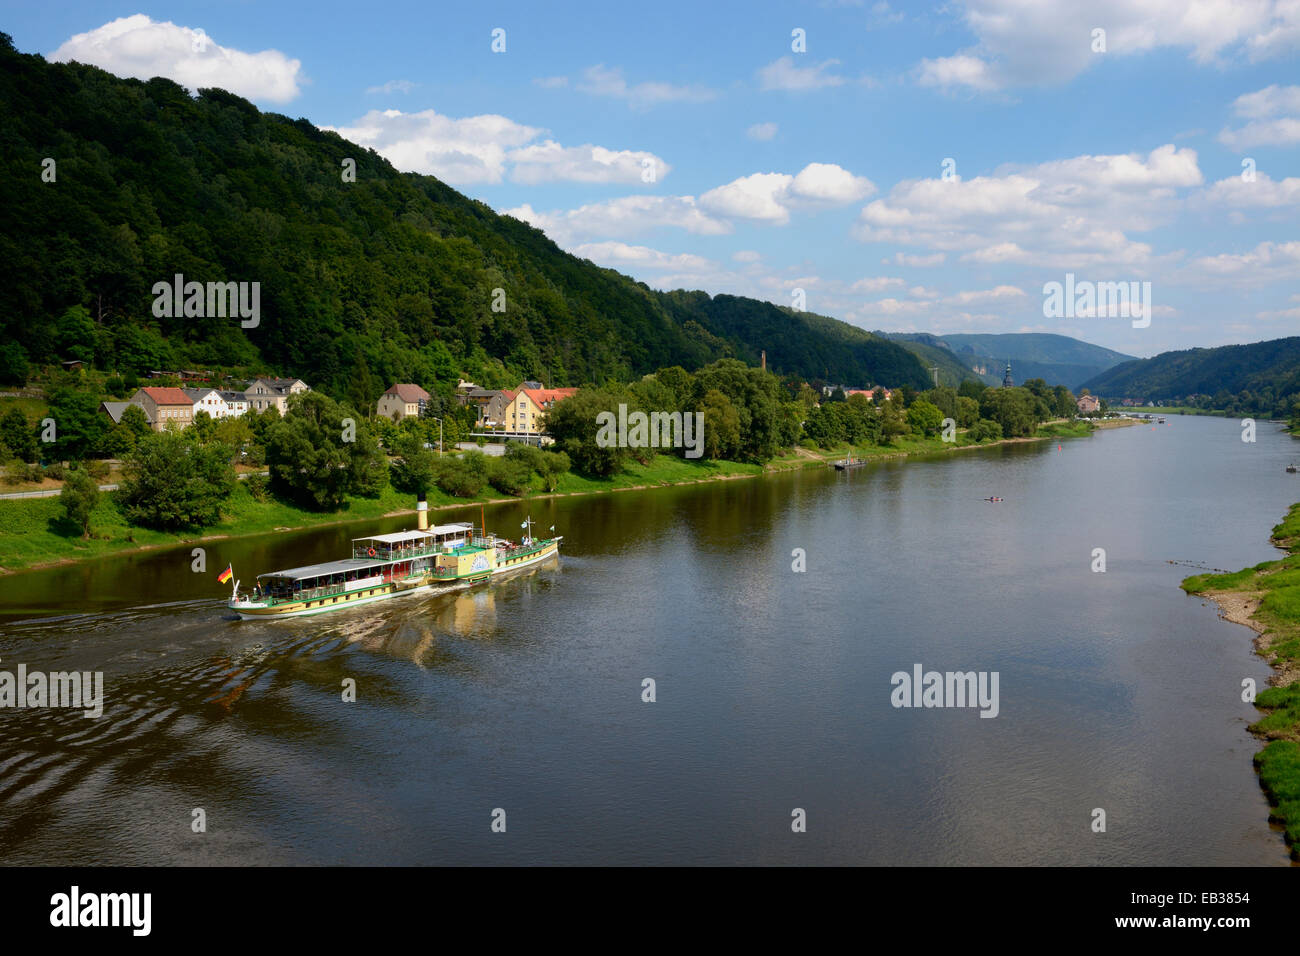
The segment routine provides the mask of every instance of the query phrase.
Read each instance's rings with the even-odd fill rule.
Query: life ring
[[[367,552],[370,557],[376,557],[377,553],[373,547],[370,547]]]

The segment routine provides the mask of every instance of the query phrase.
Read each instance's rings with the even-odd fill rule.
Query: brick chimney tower
[[[761,353],[761,366],[762,370],[766,371],[766,353],[764,349]]]

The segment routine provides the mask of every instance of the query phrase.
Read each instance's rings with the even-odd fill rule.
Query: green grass
[[[1275,668],[1300,661],[1300,503],[1296,503],[1273,531],[1273,541],[1290,552],[1286,557],[1232,573],[1194,575],[1182,581],[1182,588],[1190,594],[1227,591],[1260,594],[1260,603],[1252,618],[1264,626],[1265,653]],[[1262,785],[1275,805],[1271,818],[1283,826],[1294,857],[1300,860],[1300,742],[1300,680],[1283,687],[1271,687],[1258,695],[1255,704],[1264,714],[1249,730],[1270,741],[1255,758]]]
[[[1300,858],[1300,744],[1293,740],[1273,740],[1255,757],[1255,764],[1258,769],[1261,783],[1275,807],[1269,819],[1282,825],[1293,856]]]

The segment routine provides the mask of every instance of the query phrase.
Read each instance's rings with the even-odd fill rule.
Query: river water
[[[247,584],[258,572],[342,556],[349,537],[411,526],[411,519],[207,544],[207,574],[192,573],[189,547],[0,578],[0,669],[104,671],[106,706],[99,720],[61,709],[0,711],[0,862],[16,863],[239,864],[385,863],[1288,864],[1252,767],[1254,708],[1240,700],[1243,678],[1264,685],[1270,670],[1251,651],[1251,634],[1177,588],[1192,562],[1231,570],[1277,556],[1266,536],[1300,492],[1300,480],[1283,472],[1297,445],[1270,424],[1248,445],[1234,420],[1176,417],[1079,439],[958,452],[937,459],[882,462],[843,475],[829,470],[487,508],[488,527],[509,536],[527,515],[565,535],[559,560],[494,584],[276,623],[232,621],[215,574],[229,561]],[[923,669],[998,673],[998,716],[982,719],[977,708],[894,708],[891,675]],[[438,513],[437,521],[477,519],[476,508]],[[1093,572],[1096,548],[1105,549],[1106,572]],[[794,810],[804,811],[807,832],[793,832]],[[643,701],[644,679],[654,679],[655,702]],[[345,680],[356,681],[356,702],[344,701]]]

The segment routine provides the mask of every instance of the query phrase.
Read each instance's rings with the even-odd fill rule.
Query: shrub
[[[522,457],[517,456],[513,458],[504,457],[492,459],[487,466],[488,480],[495,489],[509,495],[520,496],[527,492],[531,483],[533,470]]]
[[[481,491],[486,481],[485,476],[477,471],[467,462],[459,458],[450,457],[438,462],[436,473],[436,483],[438,488],[445,493],[454,497],[473,497]]]

